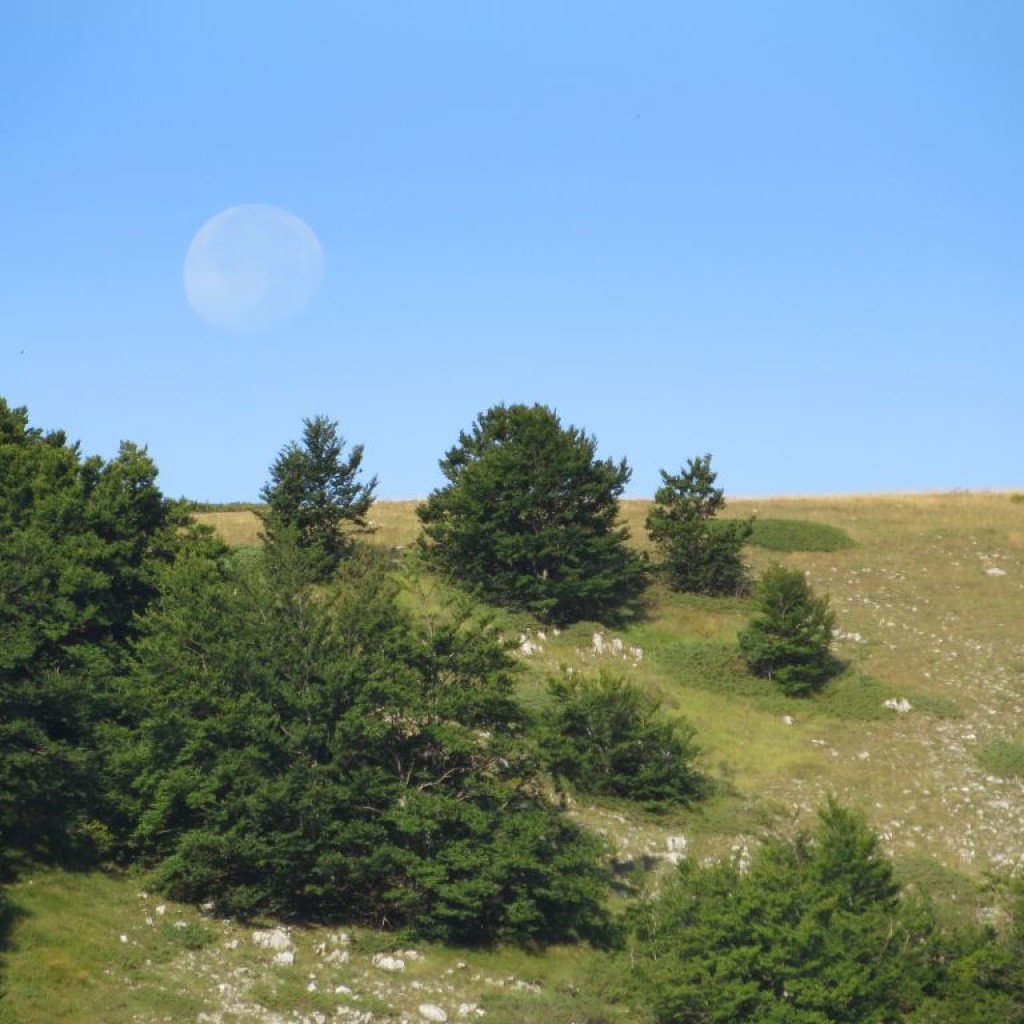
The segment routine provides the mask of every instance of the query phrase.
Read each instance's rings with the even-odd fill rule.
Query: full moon
[[[207,220],[192,239],[184,265],[184,284],[189,303],[199,317],[215,327],[232,332],[249,332],[277,324],[299,312],[311,301],[321,284],[324,267],[323,252],[316,235],[302,219],[283,209],[264,204],[248,204],[231,207]]]

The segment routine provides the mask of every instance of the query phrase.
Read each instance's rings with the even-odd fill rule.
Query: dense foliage
[[[859,817],[829,801],[814,836],[800,835],[794,841],[771,840],[757,850],[746,872],[727,860],[704,866],[684,860],[675,881],[637,916],[634,954],[643,993],[660,1024],[698,1020],[714,1024],[757,1022],[776,1024],[858,1023],[899,1019],[921,1001],[930,978],[928,961],[930,921],[911,904],[901,902],[891,866],[880,852],[876,838]]]
[[[670,720],[661,709],[660,701],[621,677],[602,673],[595,681],[576,676],[550,681],[551,708],[542,717],[541,740],[550,771],[558,778],[568,781],[578,792],[629,798],[653,807],[689,803],[701,795],[704,781],[694,764],[697,751],[692,727],[682,720]]]
[[[835,619],[826,596],[815,595],[803,572],[775,564],[766,570],[759,581],[755,597],[759,613],[739,636],[740,649],[751,671],[776,683],[782,691],[791,696],[803,696],[819,687],[836,672],[837,664],[830,651]]]
[[[627,463],[596,458],[597,440],[574,427],[563,428],[556,413],[544,406],[498,405],[479,416],[469,432],[464,432],[440,464],[448,485],[434,492],[419,509],[431,562],[498,604],[527,610],[552,623],[614,618],[641,593],[645,584],[645,567],[638,555],[627,546],[627,530],[618,524],[618,500],[631,474]]]
[[[174,509],[155,485],[156,469],[144,450],[126,442],[112,461],[83,457],[62,431],[45,432],[29,426],[27,410],[10,407],[0,398],[0,749],[0,849],[50,855],[87,850],[102,833],[105,787],[100,752],[103,725],[118,713],[111,694],[111,680],[121,669],[140,614],[154,597],[158,567],[169,558],[176,544]]]
[[[372,504],[377,481],[375,477],[365,483],[359,482],[364,449],[362,445],[354,445],[348,456],[344,457],[346,442],[338,433],[337,424],[323,416],[304,419],[302,444],[291,442],[281,451],[270,469],[271,480],[262,488],[261,495],[266,504],[262,514],[266,538],[271,545],[281,542],[297,545],[305,554],[320,579],[327,579],[351,550],[351,532],[367,532],[370,528],[366,518]]]
[[[541,798],[536,766],[523,752],[523,717],[512,695],[511,660],[487,629],[466,621],[420,629],[398,608],[386,565],[368,554],[345,563],[332,586],[312,587],[304,554],[278,547],[268,558],[234,562],[224,551],[190,550],[167,571],[159,600],[144,619],[132,689],[139,713],[133,745],[122,761],[125,786],[136,802],[134,841],[174,896],[213,901],[225,912],[319,919],[344,917],[454,942],[533,941],[597,935],[603,924],[598,846]]]
[[[1000,934],[989,926],[952,929],[940,925],[928,904],[903,890],[864,819],[830,798],[820,812],[817,830],[787,840],[772,838],[757,848],[747,865],[727,860],[702,864],[685,859],[673,881],[632,915],[630,950],[638,996],[658,1024],[744,1024],[859,1024],[903,1021],[909,1024],[1020,1024],[1024,1019],[1024,886],[1013,882],[1008,925]]]
[[[725,507],[724,490],[715,487],[716,473],[711,470],[711,455],[706,455],[688,461],[676,476],[660,470],[662,485],[655,494],[655,503],[648,513],[647,528],[650,538],[662,555],[661,569],[673,590],[709,595],[742,593],[747,587],[747,572],[742,560],[742,547],[751,534],[751,523],[744,520],[721,521],[715,518]]]

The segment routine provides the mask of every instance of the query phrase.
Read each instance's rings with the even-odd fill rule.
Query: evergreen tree
[[[684,860],[674,883],[645,907],[636,920],[634,952],[641,992],[659,1024],[762,1022],[766,1024],[861,1024],[902,1019],[921,1002],[931,973],[927,962],[931,922],[901,901],[892,870],[863,820],[830,800],[813,835],[800,835],[793,841],[770,840],[756,852],[747,872],[726,861],[703,867]]]
[[[540,739],[549,768],[557,777],[567,780],[581,792],[634,799],[652,807],[689,803],[701,795],[704,781],[694,765],[697,749],[693,741],[694,731],[686,722],[670,720],[662,711],[659,701],[620,677],[603,674],[594,682],[576,677],[553,680],[548,687],[553,703],[541,719]]]
[[[836,673],[837,663],[830,653],[835,617],[828,607],[828,598],[815,596],[803,572],[778,565],[767,568],[759,582],[755,597],[759,613],[739,636],[740,650],[752,672],[773,681],[788,695],[803,696],[820,686]]]
[[[156,469],[144,450],[125,442],[115,460],[85,459],[61,430],[47,433],[29,426],[27,410],[10,407],[0,398],[0,748],[0,847],[31,854],[58,855],[87,850],[106,811],[98,733],[118,712],[111,682],[127,661],[127,644],[134,635],[137,617],[153,598],[157,567],[173,555],[180,512],[162,496],[155,483]]]
[[[439,464],[449,484],[431,494],[417,512],[424,525],[425,546],[433,563],[492,601],[531,612],[556,624],[617,615],[643,591],[646,576],[643,561],[627,545],[628,531],[618,524],[618,499],[631,474],[627,463],[596,459],[597,441],[574,427],[563,428],[557,415],[545,406],[499,405],[480,415]]]
[[[190,900],[213,899],[222,912],[323,920],[341,917],[377,926],[405,927],[427,937],[456,942],[537,941],[596,935],[604,925],[599,845],[543,800],[536,763],[525,751],[523,716],[512,695],[511,658],[489,630],[464,620],[419,628],[398,606],[388,564],[368,550],[347,561],[329,584],[318,584],[303,551],[279,543],[263,557],[241,562],[222,553],[192,549],[167,572],[160,598],[145,617],[132,686],[139,715],[119,767],[137,824],[133,840],[171,895]]]
[[[711,469],[711,455],[693,459],[675,476],[661,469],[662,486],[656,491],[655,502],[647,517],[647,533],[662,554],[662,569],[671,588],[680,591],[711,595],[742,593],[747,587],[747,574],[741,559],[741,548],[753,530],[750,521],[720,521],[715,518],[725,506],[723,489],[714,487],[716,475]]]
[[[376,476],[365,483],[358,482],[364,452],[363,445],[355,445],[345,458],[346,441],[338,435],[337,424],[323,416],[304,420],[302,445],[291,442],[281,451],[270,469],[271,479],[262,489],[261,496],[268,506],[262,514],[266,539],[271,545],[283,541],[299,545],[322,580],[328,578],[351,550],[350,532],[367,532],[371,529],[366,517],[373,502],[377,481]]]

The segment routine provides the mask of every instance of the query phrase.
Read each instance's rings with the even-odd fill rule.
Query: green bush
[[[838,672],[839,665],[830,652],[835,616],[828,608],[828,598],[815,596],[803,572],[775,564],[766,570],[758,584],[755,600],[760,613],[739,636],[740,650],[752,673],[776,683],[789,696],[806,696]]]
[[[693,765],[697,753],[693,728],[681,720],[672,721],[661,710],[660,701],[621,677],[603,673],[594,681],[575,676],[567,680],[552,680],[549,689],[553,704],[541,719],[541,743],[550,769],[556,776],[569,781],[580,792],[632,799],[653,807],[668,804],[687,804],[702,794],[703,778]]]
[[[637,976],[637,993],[658,1024],[698,1021],[715,1024],[749,1021],[798,1024],[903,1020],[920,1000],[929,976],[926,942],[931,922],[903,909],[893,871],[863,819],[830,801],[822,810],[818,830],[790,841],[770,839],[754,853],[748,871],[726,861],[705,866],[683,860],[676,877],[633,916],[632,962]]]
[[[831,552],[855,546],[855,542],[843,529],[826,524],[798,520],[769,518],[753,520],[748,543],[769,550],[783,552]]]

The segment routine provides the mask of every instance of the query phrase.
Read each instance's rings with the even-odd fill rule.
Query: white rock
[[[129,942],[129,938],[127,934],[120,934],[120,939],[121,943],[126,944]]]
[[[688,846],[688,841],[685,836],[679,835],[675,835],[666,837],[667,848],[670,852],[677,853],[681,853],[685,852]]]
[[[166,904],[161,904],[155,907],[155,914],[162,916],[166,913],[167,908]]]
[[[994,566],[985,569],[986,575],[993,577],[1000,577],[1006,575],[1006,571],[1001,568]]]
[[[892,698],[884,701],[882,706],[888,709],[893,710],[900,714],[905,714],[912,710],[912,705],[906,698]]]
[[[611,650],[614,655],[621,655],[623,651],[623,641],[619,638],[613,638],[611,642]]]
[[[273,950],[279,952],[290,950],[294,948],[290,935],[283,928],[277,927],[273,929],[253,931],[252,942],[259,947]]]
[[[350,954],[348,950],[335,949],[325,957],[325,962],[328,964],[340,965],[349,963],[350,958]]]
[[[599,655],[603,654],[605,645],[604,642],[604,638],[602,634],[598,632],[593,634],[592,641],[592,649],[594,654]]]
[[[373,955],[372,961],[373,965],[382,970],[390,972],[401,972],[405,970],[405,961],[399,958],[380,953]]]
[[[447,1024],[448,1016],[444,1009],[435,1004],[425,1003],[419,1005],[418,1011],[422,1019],[433,1024]]]
[[[783,723],[788,726],[794,725],[794,718],[790,715],[784,715],[782,719]]]
[[[272,960],[273,965],[288,966],[293,966],[295,961],[295,951],[290,949],[277,952]]]

